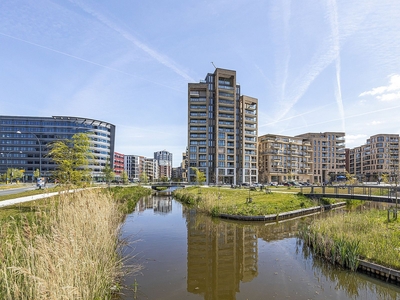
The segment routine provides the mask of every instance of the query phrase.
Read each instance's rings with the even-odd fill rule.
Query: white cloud
[[[400,100],[400,91],[396,92],[398,93],[389,93],[378,96],[377,97],[378,100],[383,101],[389,101]]]
[[[376,96],[376,100],[377,99],[381,101],[389,101],[400,100],[400,74],[393,74],[389,76],[389,84],[385,86],[376,87],[369,91],[366,91],[360,94],[359,97],[368,96]]]
[[[346,144],[361,144],[365,143],[366,138],[367,140],[367,135],[363,134],[360,134],[356,135],[346,135],[345,138]]]
[[[380,121],[375,121],[375,120],[371,122],[370,125],[378,125],[383,123]]]

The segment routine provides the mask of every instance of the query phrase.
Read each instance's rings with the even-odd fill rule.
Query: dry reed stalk
[[[59,205],[53,207],[48,214],[48,219],[42,219],[38,217],[30,223],[25,222],[22,228],[8,224],[1,224],[0,236],[5,239],[0,249],[0,257],[6,257],[0,265],[0,299],[110,299],[112,295],[112,289],[120,273],[122,265],[121,259],[117,252],[121,215],[116,204],[110,196],[94,190],[69,195],[65,194],[60,196]]]

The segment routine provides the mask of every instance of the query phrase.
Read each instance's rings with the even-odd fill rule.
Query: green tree
[[[191,169],[195,171],[195,174],[197,185],[200,185],[206,181],[206,177],[204,173],[197,168],[195,167],[191,167]]]
[[[385,183],[386,184],[390,183],[389,182],[389,175],[387,173],[383,173],[381,176],[381,181]]]
[[[168,182],[168,177],[166,176],[162,176],[160,179],[161,182]]]
[[[124,170],[121,175],[121,177],[123,184],[127,184],[129,181],[127,172]]]
[[[36,180],[40,175],[40,173],[39,169],[36,169],[33,174],[33,176]]]
[[[346,171],[345,173],[346,179],[346,184],[351,185],[355,185],[357,182],[357,180],[355,176]]]
[[[90,151],[90,139],[86,133],[77,133],[70,139],[60,140],[52,142],[49,146],[50,150],[48,156],[51,157],[57,166],[56,170],[53,173],[54,177],[61,183],[70,183],[77,184],[90,179],[90,170],[88,167],[90,159],[93,159],[93,155]]]
[[[141,183],[147,183],[148,181],[148,177],[146,173],[147,172],[142,172],[140,175],[140,179]]]
[[[107,161],[104,168],[103,169],[103,173],[105,177],[106,182],[110,185],[111,181],[113,181],[115,177],[115,174],[111,167],[109,158]]]
[[[8,177],[11,183],[14,179],[18,180],[22,178],[24,173],[24,171],[14,168],[9,168],[7,171]]]

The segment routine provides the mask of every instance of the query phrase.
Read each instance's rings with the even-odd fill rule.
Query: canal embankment
[[[365,272],[374,276],[378,275],[383,279],[399,283],[400,257],[400,224],[397,218],[389,218],[388,210],[376,209],[366,209],[359,212],[345,211],[320,219],[313,220],[309,226],[305,227],[300,231],[300,235],[316,255],[323,257],[332,263],[351,269]],[[204,188],[199,187],[175,191],[175,196],[178,200],[192,205],[200,211],[205,212],[213,216],[226,219],[246,221],[277,222],[319,213],[346,206],[346,202],[340,202],[340,200],[326,198],[318,199],[318,203],[300,193],[288,193],[242,190],[231,190],[216,188]]]

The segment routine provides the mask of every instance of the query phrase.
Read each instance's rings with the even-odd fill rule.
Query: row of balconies
[[[281,151],[273,150],[269,150],[265,151],[260,151],[260,155],[275,155],[284,156],[291,157],[289,156],[302,157],[311,157],[311,152],[309,153],[304,153],[296,152],[288,153],[285,151],[279,150]]]

